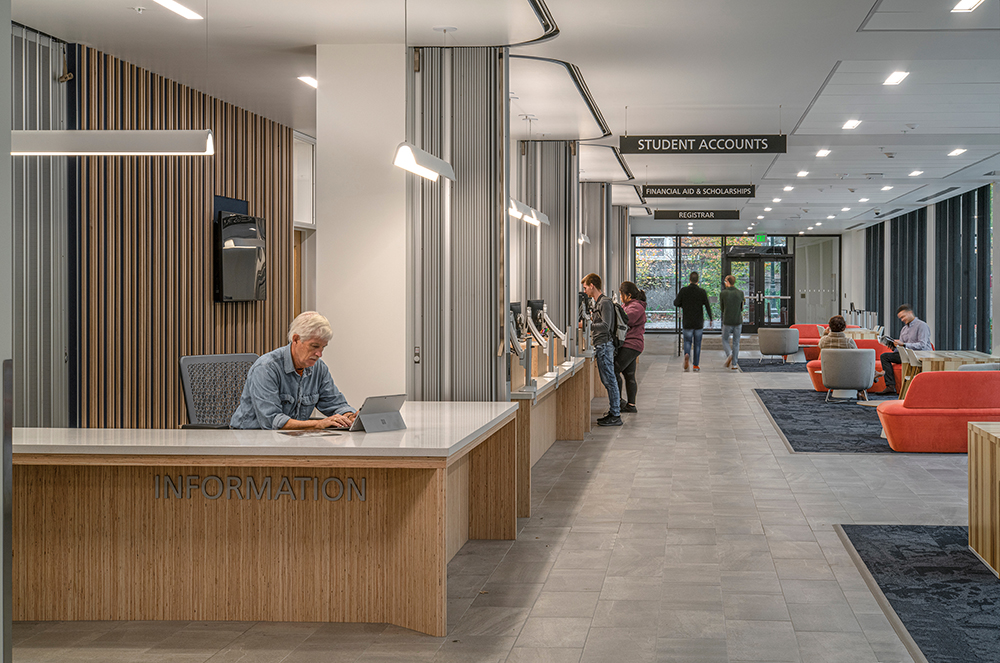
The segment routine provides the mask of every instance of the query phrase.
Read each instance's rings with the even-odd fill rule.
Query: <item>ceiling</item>
[[[511,71],[511,131],[514,138],[581,139],[581,180],[627,182],[627,176],[612,150],[621,135],[788,134],[788,153],[776,155],[623,155],[635,179],[613,189],[613,200],[644,216],[648,209],[741,210],[740,221],[698,221],[693,229],[698,233],[771,232],[839,232],[873,223],[897,209],[904,212],[1000,179],[1000,114],[1000,0],[986,0],[974,13],[950,13],[956,0],[706,0],[693,3],[666,3],[655,0],[544,0],[560,31],[556,39],[512,48]],[[208,20],[188,21],[147,0],[12,0],[12,20],[68,41],[85,43],[308,133],[315,135],[315,92],[295,78],[314,74],[316,43],[401,43],[439,46],[523,43],[540,37],[544,31],[527,0],[284,0],[187,0],[185,4]],[[756,184],[754,199],[640,200],[633,184]],[[613,135],[606,137],[569,76],[575,64]],[[881,84],[895,69],[911,73],[898,87]],[[665,232],[687,231],[687,222],[654,223]],[[862,120],[855,130],[841,128],[848,119]],[[947,156],[956,147],[967,151],[958,156]]]

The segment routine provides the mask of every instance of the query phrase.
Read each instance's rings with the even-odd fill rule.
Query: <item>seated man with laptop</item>
[[[231,419],[231,428],[245,429],[303,430],[307,429],[348,428],[354,423],[357,414],[334,383],[328,368],[320,357],[332,337],[332,331],[328,320],[318,312],[308,311],[302,313],[293,320],[288,331],[289,344],[259,357],[249,370],[239,404]],[[323,413],[324,419],[310,420],[314,408]]]

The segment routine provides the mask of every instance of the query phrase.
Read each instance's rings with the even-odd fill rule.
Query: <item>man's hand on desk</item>
[[[316,429],[337,428],[346,428],[350,427],[357,415],[353,412],[349,413],[332,415],[323,419],[317,420],[314,423]]]

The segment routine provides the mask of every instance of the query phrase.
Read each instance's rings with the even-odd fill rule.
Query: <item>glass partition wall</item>
[[[680,327],[680,311],[672,305],[679,289],[687,285],[691,271],[699,272],[699,285],[707,291],[713,310],[713,323],[705,325],[707,330],[722,330],[718,302],[723,276],[734,274],[748,301],[744,311],[744,331],[752,333],[760,326],[788,326],[794,319],[793,277],[791,245],[785,236],[767,237],[764,242],[758,242],[751,236],[635,235],[633,239],[633,267],[634,281],[647,295],[647,331],[676,332]]]

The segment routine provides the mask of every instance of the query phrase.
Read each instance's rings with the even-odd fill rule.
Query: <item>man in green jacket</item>
[[[745,299],[743,291],[735,287],[735,276],[729,275],[724,278],[725,287],[720,294],[720,299],[722,330],[722,340],[723,348],[727,356],[724,365],[734,370],[738,369],[738,357],[743,318],[743,311]],[[732,346],[728,339],[732,335]]]

